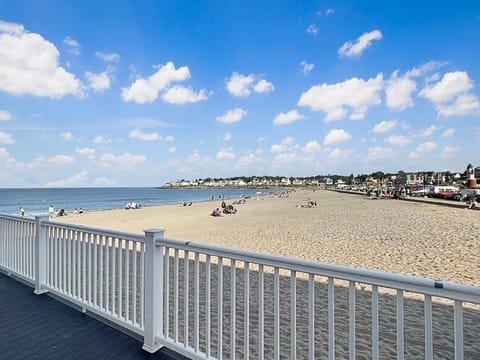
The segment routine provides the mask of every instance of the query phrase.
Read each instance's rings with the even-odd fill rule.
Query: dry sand
[[[150,228],[164,228],[166,238],[186,240],[254,251],[390,272],[414,275],[445,281],[452,281],[480,287],[480,212],[446,207],[392,200],[372,200],[361,196],[325,191],[300,190],[290,194],[289,198],[278,198],[268,196],[248,199],[245,205],[236,205],[239,213],[216,218],[209,215],[213,209],[220,206],[220,201],[195,203],[191,206],[170,205],[149,207],[133,210],[117,210],[90,212],[83,216],[54,219],[66,222],[138,233]],[[309,199],[317,202],[317,208],[304,208],[296,206],[306,204]]]

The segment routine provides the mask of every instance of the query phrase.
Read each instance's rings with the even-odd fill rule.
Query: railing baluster
[[[206,273],[205,271],[206,278],[205,291],[206,289],[206,305],[205,303],[206,311],[206,335],[205,333],[206,341],[206,357],[209,358],[211,353],[211,327],[210,323],[211,319],[211,311],[210,307],[211,303],[211,259],[210,255],[206,255]]]
[[[144,305],[145,281],[145,267],[144,263],[145,259],[145,244],[141,242],[140,247],[141,245],[140,256],[140,272],[141,276],[140,277],[141,281],[140,296],[139,306],[141,307],[140,316],[140,327],[142,328],[144,327],[145,309]],[[161,329],[163,324],[160,320],[159,326],[161,331]],[[162,297],[159,301],[163,301]],[[160,334],[164,334],[163,330]]]
[[[194,312],[195,316],[194,321],[194,348],[196,353],[200,350],[199,346],[200,338],[199,340],[200,319],[199,321],[200,303],[199,299],[200,297],[200,282],[199,259],[199,254],[197,251],[195,254],[194,283],[195,292],[194,307]]]
[[[67,270],[66,264],[67,254],[67,246],[68,230],[64,229],[63,228],[61,232],[62,234],[61,238],[62,246],[62,286],[61,288],[62,292],[67,292],[68,287]]]
[[[174,255],[174,285],[173,289],[174,293],[174,342],[178,343],[178,336],[179,328],[178,324],[179,314],[179,250],[175,248]]]
[[[455,360],[464,360],[463,339],[463,308],[462,301],[458,300],[454,300],[454,341],[455,351],[454,349]]]
[[[82,298],[83,302],[87,302],[86,292],[87,280],[86,282],[87,274],[86,266],[87,260],[87,250],[88,234],[82,231],[82,283]]]
[[[130,290],[130,241],[126,240],[125,243],[126,243],[125,254],[125,292],[125,319],[127,322],[130,318],[129,314],[130,314],[129,302]]]
[[[314,319],[315,313],[314,309],[315,303],[314,299],[315,297],[315,290],[314,275],[309,273],[308,286],[308,360],[315,360],[315,333],[314,335],[315,327],[315,323]]]
[[[244,262],[244,360],[248,360],[250,351],[249,346],[249,321],[250,315],[249,304],[250,284],[249,279],[250,275],[249,268],[249,262]]]
[[[75,294],[77,285],[76,278],[77,273],[76,269],[77,265],[77,261],[76,257],[77,255],[76,251],[77,243],[76,235],[77,231],[73,231],[71,232],[72,238],[71,237],[72,250],[71,248],[72,256],[70,265],[71,271],[72,284],[71,291],[71,296],[74,297],[77,295]]]
[[[138,287],[137,278],[137,260],[138,252],[137,248],[138,246],[137,242],[133,242],[133,257],[132,262],[133,260],[132,269],[132,288],[133,292],[132,297],[132,322],[135,326],[137,323],[137,318],[136,314],[137,310],[137,285]]]
[[[124,291],[123,276],[123,266],[124,262],[123,258],[124,252],[124,241],[123,239],[119,239],[119,252],[118,273],[118,317],[122,317],[123,311],[123,295]]]
[[[184,253],[184,344],[187,348],[189,344],[189,307],[189,252],[185,250]]]
[[[264,316],[265,318],[264,309],[264,265],[259,263],[259,281],[258,279],[259,285],[258,305],[259,307],[259,359],[262,360],[264,359]]]
[[[223,285],[224,287],[223,280],[223,258],[218,256],[218,264],[217,273],[218,271],[217,280],[218,291],[217,300],[217,320],[218,324],[217,343],[217,360],[223,360]]]
[[[432,326],[432,300],[430,295],[425,295],[424,300],[424,306],[425,328],[425,359],[429,360],[433,359],[433,349]]]
[[[88,264],[87,268],[88,274],[88,282],[87,280],[88,286],[88,302],[89,304],[93,304],[92,299],[92,241],[93,235],[87,233],[88,249]]]
[[[379,360],[379,325],[378,302],[378,285],[372,285],[372,342],[372,360]]]
[[[280,298],[279,283],[279,268],[275,266],[274,271],[274,291],[273,295],[274,309],[274,330],[273,328],[274,334],[274,359],[279,360],[281,351],[280,350],[280,307],[279,302]]]
[[[235,347],[236,343],[236,302],[236,261],[233,259],[231,259],[230,286],[231,284],[231,305],[230,303],[231,308],[230,319],[231,323],[230,330],[230,359],[234,360],[236,356],[236,351]]]
[[[97,294],[98,266],[98,243],[97,245],[98,240],[98,236],[94,234],[92,234],[93,246],[94,251],[93,262],[93,287],[92,291],[93,299],[93,305],[98,308],[99,307]]]
[[[335,360],[335,334],[334,301],[334,280],[331,276],[328,279],[328,342],[329,356],[329,360]]]
[[[297,345],[296,332],[296,291],[297,293],[296,286],[296,271],[291,269],[290,275],[290,279],[291,283],[290,286],[290,294],[291,310],[290,314],[291,322],[291,331],[290,358],[293,360],[297,359],[296,350]]]
[[[170,294],[170,278],[169,274],[170,264],[170,248],[165,247],[164,259],[164,269],[165,267],[164,274],[165,277],[164,286],[165,306],[164,311],[165,315],[164,317],[165,325],[164,333],[167,338],[169,337],[169,320],[170,308],[169,304],[170,304],[169,300]]]
[[[356,318],[355,314],[356,308],[355,301],[356,286],[355,282],[351,281],[349,283],[349,301],[348,299],[349,305],[349,360],[356,360],[356,352],[355,348],[356,340],[355,330],[356,324]]]
[[[104,266],[104,236],[102,235],[100,236],[99,237],[99,304],[100,308],[104,310],[105,309],[104,300],[104,271],[105,273]]]
[[[66,290],[67,294],[72,295],[72,248],[71,250],[72,244],[72,239],[73,231],[69,229],[66,233],[66,239],[65,239],[67,246],[67,254],[66,267],[67,285]]]
[[[397,360],[404,360],[404,311],[403,290],[397,290],[396,301],[397,325]]]
[[[111,262],[112,272],[112,285],[111,289],[112,307],[112,313],[118,315],[118,313],[116,310],[116,292],[117,276],[116,269],[118,238],[113,236],[112,241],[112,250],[111,248],[112,256]]]
[[[111,304],[110,294],[109,290],[110,290],[109,282],[111,277],[112,283],[114,280],[115,274],[111,273],[110,264],[110,237],[106,237],[105,240],[105,291],[105,311],[108,312],[114,313],[113,308],[110,304]]]

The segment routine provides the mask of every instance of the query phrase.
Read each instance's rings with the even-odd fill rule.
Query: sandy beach
[[[238,210],[237,214],[214,217],[209,215],[214,208],[221,207],[221,200],[195,203],[191,206],[171,205],[148,207],[132,210],[122,209],[92,212],[76,217],[70,216],[54,219],[60,221],[138,233],[149,228],[164,228],[166,238],[186,240],[254,251],[390,272],[414,275],[441,280],[480,286],[480,212],[394,200],[373,200],[357,195],[342,194],[330,191],[296,190],[287,198],[268,196],[247,199],[246,204],[235,205]],[[303,208],[309,200],[318,202],[316,208]]]
[[[267,196],[247,199],[246,204],[236,205],[237,214],[214,217],[210,215],[213,209],[221,206],[221,200],[194,203],[190,206],[173,205],[91,212],[76,217],[70,216],[54,219],[59,221],[137,233],[150,228],[163,228],[167,238],[197,242],[383,271],[407,274],[480,286],[480,212],[470,210],[396,200],[374,200],[361,196],[322,190],[296,190],[287,197]],[[422,297],[405,294],[405,355],[410,358],[423,357],[424,305]],[[433,328],[435,339],[434,358],[453,358],[453,302],[434,300],[434,317]],[[356,308],[357,356],[368,359],[371,355],[371,287],[358,284]],[[379,298],[380,314],[380,358],[396,358],[395,299],[392,293],[382,291]],[[340,358],[348,357],[348,290],[342,284],[335,284],[336,355]],[[297,286],[297,356],[306,359],[308,316],[307,312],[308,286],[306,281],[299,279]],[[476,335],[480,330],[480,314],[477,306],[464,308],[465,357],[473,359],[480,353],[480,343]],[[289,278],[281,276],[280,289],[282,358],[289,358],[290,324],[289,309],[290,305]],[[250,351],[253,356],[257,350],[258,316],[258,272],[250,271]],[[265,274],[265,357],[273,356],[273,328],[272,317],[273,279],[271,274]],[[237,355],[242,354],[243,330],[243,271],[237,267],[236,293]],[[327,324],[327,291],[325,282],[315,281],[315,323]],[[211,333],[213,346],[219,330],[216,326],[217,271],[214,265],[212,271]],[[328,335],[324,326],[315,329],[315,352],[322,358],[327,356]],[[230,314],[230,297],[229,266],[224,266],[224,295],[223,314]],[[200,316],[201,328],[205,327],[205,288],[201,286],[200,303]],[[225,317],[223,351],[227,359],[229,349],[229,319]],[[189,284],[189,318],[193,319],[193,286]],[[180,267],[179,299],[183,298],[183,258]],[[171,305],[175,289],[171,270],[169,284]],[[179,311],[179,322],[183,325],[184,313],[182,299]],[[200,269],[202,279],[206,276],[203,262]],[[305,207],[311,201],[316,202],[316,207]],[[172,306],[169,310],[171,319],[174,315]],[[201,348],[206,343],[202,333]]]

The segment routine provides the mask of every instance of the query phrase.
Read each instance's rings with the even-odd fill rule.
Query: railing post
[[[145,287],[144,291],[145,295],[144,314],[145,312],[144,340],[143,349],[150,353],[154,353],[164,346],[154,340],[157,335],[163,335],[162,325],[163,321],[163,263],[164,259],[163,254],[163,247],[159,243],[164,237],[164,229],[149,229],[145,231],[145,268],[144,281]]]
[[[46,261],[47,249],[47,236],[46,227],[43,223],[43,221],[48,221],[49,215],[41,214],[43,215],[35,215],[35,245],[34,250],[35,272],[35,286],[34,293],[38,295],[38,294],[42,294],[48,291],[44,287],[46,280],[47,265]]]

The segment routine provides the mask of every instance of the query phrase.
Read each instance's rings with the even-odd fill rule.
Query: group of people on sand
[[[224,200],[222,200],[221,206],[222,210],[219,209],[221,208],[217,208],[212,211],[211,216],[218,217],[218,216],[222,216],[222,214],[235,214],[237,213],[237,209],[232,205],[234,204],[228,204],[228,206]],[[245,204],[245,200],[243,198],[243,201],[239,202],[233,202],[236,204]]]
[[[66,216],[69,214],[63,209],[61,209],[57,211],[53,206],[54,205],[50,205],[48,210],[50,218],[51,217],[59,217]],[[82,208],[78,208],[80,209],[74,208],[72,214],[74,217],[78,215],[83,215],[87,212]]]
[[[128,202],[126,203],[124,208],[127,210],[132,209],[139,209],[141,208],[141,204],[136,202]]]
[[[315,208],[317,206],[317,202],[312,200],[308,200],[307,204],[296,205],[298,206],[296,207],[309,208]]]

